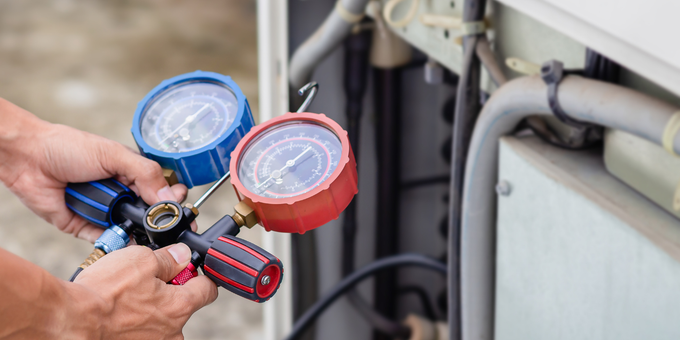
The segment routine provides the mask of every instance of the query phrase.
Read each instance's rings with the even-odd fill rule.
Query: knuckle
[[[141,165],[141,169],[142,177],[147,178],[162,177],[162,170],[161,166],[157,163],[149,160],[145,160]]]
[[[138,263],[147,265],[152,264],[152,265],[156,263],[156,258],[153,252],[150,248],[141,246],[131,246],[133,247],[128,247],[132,260],[138,262]]]

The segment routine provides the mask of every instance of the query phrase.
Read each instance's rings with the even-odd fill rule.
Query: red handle
[[[283,276],[283,265],[278,258],[259,247],[249,242],[239,238],[227,235],[220,237],[213,243],[206,256],[204,264],[204,273],[218,285],[236,294],[256,302],[265,302],[275,294],[279,287]]]

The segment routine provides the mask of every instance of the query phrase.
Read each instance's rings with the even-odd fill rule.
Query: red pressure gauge
[[[268,231],[295,233],[304,233],[339,217],[340,213],[347,207],[358,190],[358,179],[355,160],[346,132],[334,121],[322,114],[310,113],[288,113],[254,127],[239,143],[232,153],[230,166],[231,182],[238,197],[255,211],[262,226]]]

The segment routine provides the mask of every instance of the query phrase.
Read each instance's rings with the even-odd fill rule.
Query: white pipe
[[[461,238],[461,272],[462,324],[463,340],[491,340],[494,336],[494,303],[495,283],[496,195],[494,188],[497,178],[499,138],[511,132],[522,119],[529,115],[552,115],[547,100],[547,87],[538,76],[517,78],[499,88],[485,105],[476,123],[469,151],[465,174]],[[558,99],[566,113],[575,119],[625,131],[661,145],[665,127],[671,117],[678,108],[654,98],[620,86],[569,75],[559,85]],[[673,138],[673,147],[676,153],[680,153],[680,138]]]
[[[298,89],[309,81],[312,73],[319,63],[325,59],[344,39],[350,32],[354,24],[358,23],[361,19],[365,10],[368,0],[337,0],[336,6],[323,23],[304,43],[297,48],[290,61],[289,72],[289,80],[291,85],[294,89]]]

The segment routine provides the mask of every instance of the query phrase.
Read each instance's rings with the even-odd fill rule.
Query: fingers
[[[91,224],[85,224],[75,236],[78,238],[85,240],[93,244],[103,233],[104,229],[95,226]]]
[[[52,219],[51,222],[58,226],[60,230],[66,233],[71,234],[80,239],[86,240],[91,243],[94,243],[104,231],[104,229],[96,226],[88,222],[88,221],[72,212],[67,210],[64,215],[68,217],[63,218],[57,217]]]
[[[183,202],[186,197],[188,191],[187,187],[183,184],[176,184],[170,187],[173,193],[177,200],[177,202]]]
[[[102,162],[102,166],[110,173],[123,176],[137,187],[143,200],[149,204],[153,204],[163,200],[169,200],[176,201],[177,197],[167,183],[163,175],[162,170],[159,164],[135,153],[129,150],[119,143],[115,143],[116,146],[106,151],[112,151],[105,156]]]
[[[165,282],[171,281],[178,274],[189,264],[191,257],[191,251],[189,247],[182,243],[178,243],[167,247],[156,250],[154,253],[158,261],[158,265],[156,271],[156,277]]]
[[[199,276],[190,280],[182,286],[177,286],[178,289],[177,294],[185,301],[192,313],[215,301],[218,295],[218,289],[214,282],[205,276]]]

